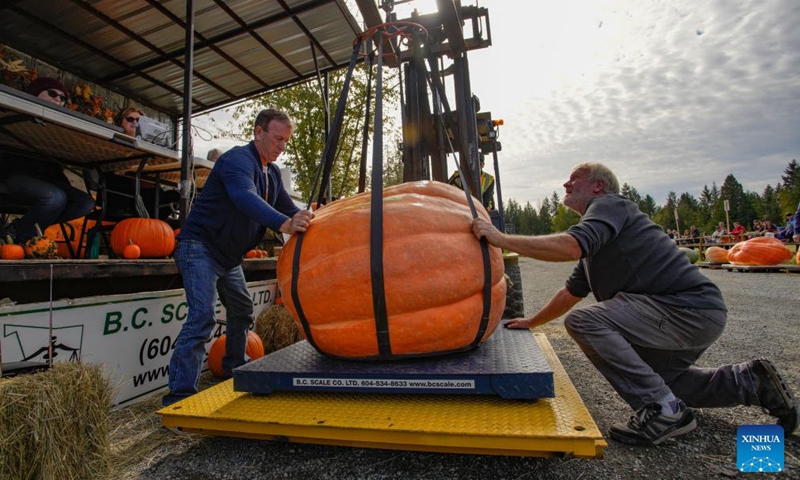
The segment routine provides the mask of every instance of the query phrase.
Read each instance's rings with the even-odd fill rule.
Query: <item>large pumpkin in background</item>
[[[793,257],[793,253],[778,239],[767,237],[756,237],[743,242],[739,242],[730,249],[727,257],[729,262],[736,265],[776,265],[788,261]]]
[[[122,257],[125,247],[132,243],[140,247],[141,253],[141,258],[164,258],[172,254],[175,246],[175,240],[172,228],[165,222],[159,219],[137,218],[130,218],[121,221],[112,229],[111,240],[111,248],[117,257]]]
[[[297,295],[315,346],[322,353],[335,357],[361,359],[389,359],[452,352],[470,348],[478,335],[484,308],[484,266],[480,243],[472,234],[472,217],[463,191],[443,183],[422,181],[387,187],[383,193],[383,275],[391,354],[387,356],[379,351],[370,272],[370,192],[339,200],[316,211],[316,216],[303,238],[300,254]],[[502,250],[489,246],[491,300],[488,323],[480,341],[488,339],[498,326],[505,305],[506,287]],[[292,269],[298,237],[294,235],[283,248],[277,264],[277,277],[283,300],[301,331],[306,336],[292,292]],[[483,218],[490,219],[485,209],[476,200],[475,207]]]

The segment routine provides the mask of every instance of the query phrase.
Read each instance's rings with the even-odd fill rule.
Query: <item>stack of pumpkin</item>
[[[119,222],[112,231],[110,243],[113,252],[116,256],[128,259],[149,258],[164,258],[169,256],[174,252],[176,234],[167,223],[159,219],[139,218],[130,218]],[[19,260],[24,258],[39,259],[52,259],[69,257],[67,245],[59,226],[50,226],[45,236],[37,224],[37,235],[21,245],[16,245],[10,237],[6,237],[5,242],[0,241],[0,259]],[[69,238],[73,248],[77,248],[79,242],[73,238]],[[74,224],[70,223],[70,229],[82,228],[82,224]]]
[[[37,235],[28,240],[22,245],[15,244],[10,236],[7,236],[5,243],[0,246],[0,258],[8,260],[19,260],[24,258],[39,259],[51,259],[58,258],[58,248],[55,242],[43,234],[39,226],[35,225]]]
[[[729,263],[735,265],[776,265],[790,261],[794,255],[780,240],[774,238],[764,237],[758,237],[737,243],[729,250],[719,247],[713,246],[706,249],[705,253],[705,257],[708,262],[717,263]],[[800,264],[800,253],[798,253],[798,264]]]
[[[141,218],[129,218],[119,222],[112,231],[110,243],[114,254],[120,257],[128,259],[147,258],[165,258],[173,253],[175,246],[175,234],[169,224],[159,219]]]

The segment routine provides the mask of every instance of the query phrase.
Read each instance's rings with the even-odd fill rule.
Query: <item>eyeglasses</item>
[[[61,100],[62,102],[66,102],[67,98],[66,94],[60,93],[56,90],[52,89],[47,89],[46,91],[48,95],[52,98],[57,98]]]
[[[139,117],[135,117],[129,116],[125,118],[126,121],[130,123],[138,123],[139,119]]]

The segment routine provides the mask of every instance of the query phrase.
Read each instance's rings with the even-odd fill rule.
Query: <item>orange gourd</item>
[[[19,245],[13,244],[13,240],[9,235],[5,238],[7,239],[6,243],[0,246],[0,258],[8,260],[17,260],[24,259],[25,253],[23,247]]]
[[[222,365],[222,360],[225,355],[226,347],[226,335],[222,335],[216,339],[209,350],[208,359],[208,366],[213,375],[219,378],[225,378]],[[247,356],[252,360],[260,358],[264,356],[264,346],[260,337],[254,331],[248,331],[247,341],[245,351]]]
[[[23,246],[26,258],[41,259],[54,259],[58,257],[58,247],[56,242],[49,238],[43,235],[42,231],[38,224],[35,224],[37,235],[29,239]]]
[[[778,239],[767,237],[757,237],[736,244],[728,251],[728,261],[733,264],[738,265],[776,265],[790,260],[793,256],[792,252]]]
[[[172,228],[165,222],[159,219],[137,218],[130,218],[121,221],[113,228],[111,236],[111,247],[115,255],[121,257],[126,246],[132,243],[138,245],[141,250],[141,258],[164,258],[172,254],[175,247],[175,239]]]
[[[128,259],[137,259],[141,257],[141,250],[139,246],[135,244],[131,243],[124,248],[123,253],[123,258]]]
[[[392,358],[445,353],[469,348],[478,334],[483,310],[484,269],[480,243],[472,233],[472,217],[462,190],[443,183],[423,181],[406,183],[386,188],[383,193],[383,254],[384,286]],[[303,237],[297,286],[299,303],[308,322],[313,342],[322,353],[341,358],[375,358],[379,355],[370,272],[370,192],[333,202],[318,211]],[[487,340],[496,329],[505,306],[506,292],[503,257],[500,248],[489,247],[491,274],[491,299],[489,322],[481,341]],[[292,236],[283,248],[277,264],[277,277],[284,304],[290,311],[301,332],[306,336],[292,293],[292,268],[298,236]],[[476,201],[475,206],[480,216],[489,220],[486,210]]]
[[[714,263],[728,263],[728,250],[721,247],[712,246],[707,248],[704,253],[706,261]]]

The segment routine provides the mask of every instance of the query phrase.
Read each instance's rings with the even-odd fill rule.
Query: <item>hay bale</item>
[[[101,367],[69,362],[57,364],[45,372],[4,379],[0,379],[0,478],[83,479],[107,478],[111,470],[109,438],[109,411],[113,397],[112,388]]]
[[[255,323],[255,332],[262,340],[265,349],[265,353],[271,353],[302,340],[304,338],[295,323],[291,315],[285,307],[278,305],[272,305],[263,311],[258,317]]]

